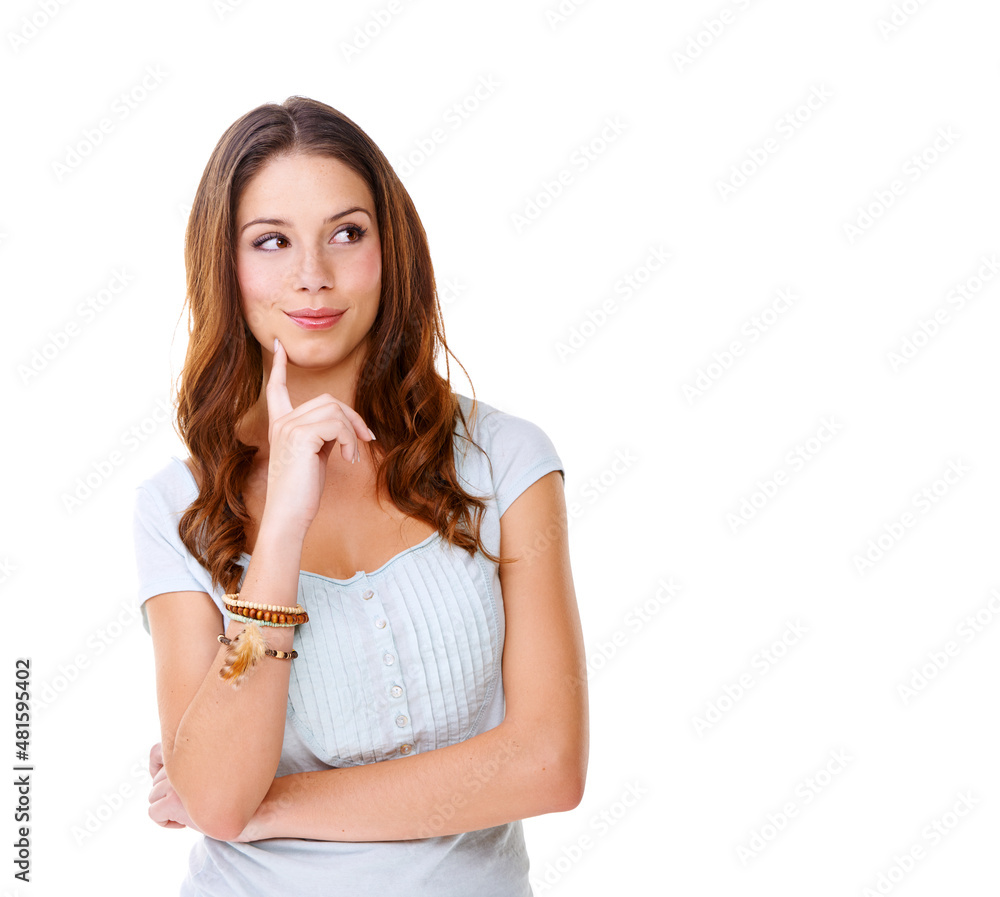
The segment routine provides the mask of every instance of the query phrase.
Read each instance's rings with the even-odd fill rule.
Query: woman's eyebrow
[[[265,224],[283,226],[290,226],[289,222],[283,219],[271,218],[257,218],[243,225],[240,229],[241,234],[246,228],[256,224]],[[326,224],[331,223],[347,215],[357,212],[363,212],[371,218],[371,213],[363,207],[356,206],[330,216],[325,219],[323,223]]]

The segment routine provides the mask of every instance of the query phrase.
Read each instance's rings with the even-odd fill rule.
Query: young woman
[[[191,458],[174,458],[136,491],[135,536],[143,620],[153,639],[162,742],[151,752],[150,816],[164,827],[190,826],[204,835],[193,850],[183,895],[314,894],[531,895],[521,819],[574,808],[582,798],[588,758],[588,707],[582,635],[570,570],[561,461],[546,434],[534,424],[453,392],[434,364],[445,343],[426,236],[409,196],[379,149],[353,122],[325,104],[294,96],[284,103],[259,106],[228,127],[207,164],[191,210],[185,249],[191,338],[178,389],[177,421]]]

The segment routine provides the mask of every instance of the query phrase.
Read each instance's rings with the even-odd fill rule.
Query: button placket
[[[372,628],[375,644],[381,653],[381,667],[385,692],[389,696],[384,711],[389,717],[385,720],[386,730],[391,730],[398,752],[406,755],[414,752],[412,727],[405,688],[401,684],[401,671],[391,625],[377,589],[365,577],[360,594],[364,614]]]

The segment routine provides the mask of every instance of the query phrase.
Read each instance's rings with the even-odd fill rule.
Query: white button
[[[362,594],[363,600],[367,600],[371,599],[374,595],[373,589],[366,589]]]
[[[392,665],[395,661],[394,655],[390,653],[386,653],[383,658],[385,665]]]
[[[408,744],[404,744],[400,746],[400,752],[403,754],[407,754],[412,750],[412,745]]]
[[[390,693],[393,697],[398,698],[402,696],[403,690],[400,686],[396,685],[390,689]]]
[[[408,720],[405,715],[398,715],[395,721],[397,726],[402,727],[406,726]]]
[[[385,628],[386,624],[386,620],[381,618],[380,618],[375,621],[375,626],[380,629]]]

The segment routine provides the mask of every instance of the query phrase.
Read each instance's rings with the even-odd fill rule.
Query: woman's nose
[[[305,290],[312,292],[326,288],[330,289],[333,285],[333,270],[332,261],[324,257],[323,251],[305,248],[300,255],[295,273],[296,289]]]

